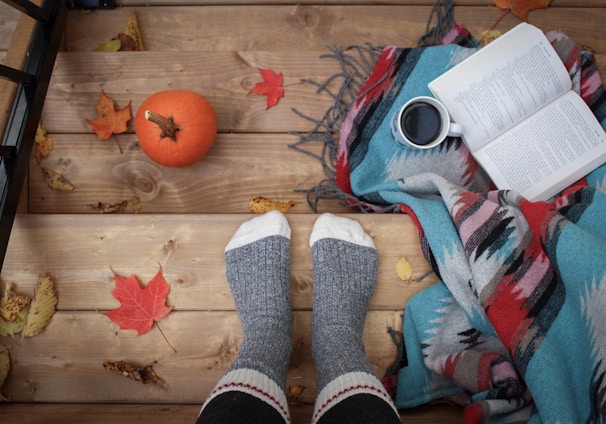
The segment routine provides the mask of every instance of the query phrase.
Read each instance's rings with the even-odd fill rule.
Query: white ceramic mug
[[[425,96],[418,96],[411,99],[404,104],[392,118],[391,127],[392,133],[396,141],[405,146],[421,149],[427,149],[432,148],[440,144],[448,137],[459,137],[463,135],[464,129],[462,125],[451,122],[449,113],[445,106],[433,97]]]

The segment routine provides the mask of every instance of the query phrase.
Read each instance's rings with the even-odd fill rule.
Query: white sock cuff
[[[333,380],[324,387],[319,394],[316,400],[312,421],[312,424],[317,423],[322,416],[329,410],[342,401],[352,396],[360,394],[369,394],[381,398],[391,406],[397,416],[398,411],[389,395],[378,378],[375,376],[365,372],[351,372],[340,376]]]
[[[279,235],[290,239],[291,235],[291,229],[285,216],[280,212],[274,210],[246,221],[242,223],[226,246],[225,251],[226,252],[235,248],[241,247],[250,243],[272,235]]]
[[[326,238],[330,238],[337,239],[363,246],[375,248],[374,240],[367,234],[358,221],[351,219],[334,215],[330,213],[324,213],[315,222],[310,238],[309,243],[311,247],[317,241]]]
[[[286,423],[290,423],[289,409],[286,396],[283,390],[270,378],[264,374],[255,370],[246,368],[242,368],[228,372],[217,384],[202,407],[200,413],[211,400],[222,394],[233,391],[237,391],[249,394],[266,403],[280,413]]]

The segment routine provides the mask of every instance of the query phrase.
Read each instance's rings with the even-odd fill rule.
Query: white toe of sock
[[[321,239],[328,238],[337,239],[372,248],[376,248],[373,239],[367,234],[358,221],[328,213],[323,213],[316,221],[311,234],[309,243],[311,247],[317,241]]]
[[[225,251],[240,247],[269,236],[278,235],[283,236],[290,239],[291,233],[291,229],[285,216],[280,211],[271,211],[251,219],[242,223],[226,246]]]

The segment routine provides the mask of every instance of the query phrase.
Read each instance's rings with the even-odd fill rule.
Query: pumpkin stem
[[[173,142],[177,142],[176,134],[181,128],[175,124],[172,115],[167,118],[157,113],[147,110],[145,112],[145,118],[149,121],[153,122],[159,126],[162,131],[159,138],[169,137]]]

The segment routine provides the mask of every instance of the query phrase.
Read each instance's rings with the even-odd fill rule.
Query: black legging
[[[285,424],[282,415],[264,401],[243,392],[233,391],[218,396],[205,406],[204,411],[198,419],[196,424],[232,424],[236,423],[259,424]],[[392,408],[380,398],[366,394],[359,394],[345,399],[326,412],[317,423],[320,424],[400,424],[400,420],[395,417]]]

